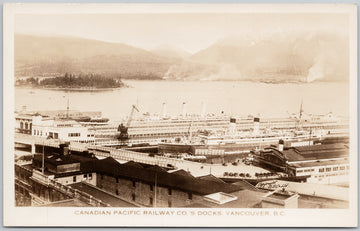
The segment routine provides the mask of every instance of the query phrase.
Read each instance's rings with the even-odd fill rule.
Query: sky
[[[291,33],[297,33],[319,31],[327,31],[344,34],[348,34],[348,23],[346,15],[338,14],[303,14],[305,13],[293,14],[279,13],[269,14],[264,13],[258,14],[251,13],[223,14],[197,14],[65,14],[61,15],[39,14],[20,14],[15,16],[15,33],[45,36],[66,36],[86,38],[110,42],[117,42],[149,50],[155,49],[162,46],[169,46],[178,48],[191,53],[195,53],[206,48],[217,41],[232,36],[241,36],[260,37],[270,33],[278,32]]]

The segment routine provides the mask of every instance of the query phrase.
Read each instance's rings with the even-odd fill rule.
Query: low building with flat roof
[[[277,172],[286,172],[290,177],[300,178],[304,181],[313,183],[330,184],[340,183],[349,181],[349,148],[347,143],[334,143],[330,144],[321,144],[297,147],[284,148],[280,147],[270,147],[254,154],[255,163],[267,169]]]

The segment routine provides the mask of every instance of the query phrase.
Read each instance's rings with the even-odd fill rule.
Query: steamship
[[[177,153],[186,152],[195,155],[202,155],[206,156],[243,153],[248,152],[253,149],[261,149],[268,146],[277,144],[280,140],[284,140],[287,146],[301,146],[312,145],[327,137],[326,131],[322,130],[315,130],[305,131],[299,127],[294,130],[281,130],[273,131],[268,129],[260,130],[260,119],[256,117],[253,120],[253,127],[251,130],[243,131],[238,131],[235,117],[230,119],[230,124],[227,131],[200,133],[193,137],[191,135],[183,140],[178,142],[159,142],[159,153],[164,153],[173,152]]]
[[[320,137],[329,137],[348,136],[348,119],[334,116],[330,113],[326,115],[313,116],[300,120],[296,117],[280,118],[267,118],[261,119],[254,117],[233,118],[227,115],[209,116],[180,116],[176,118],[153,120],[145,117],[141,119],[134,120],[128,130],[129,138],[128,142],[133,144],[140,143],[160,144],[167,143],[172,143],[176,144],[181,143],[189,143],[203,145],[242,144],[250,143],[254,144],[265,145],[274,142],[276,143],[279,139],[298,141]],[[118,122],[106,126],[96,127],[95,137],[98,142],[101,141],[116,140]]]

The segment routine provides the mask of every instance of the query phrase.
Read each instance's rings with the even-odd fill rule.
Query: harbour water
[[[298,113],[302,100],[305,113],[322,114],[330,112],[339,115],[348,116],[349,106],[349,98],[348,83],[330,83],[322,82],[298,84],[293,83],[273,84],[250,82],[212,81],[147,81],[125,80],[124,82],[132,87],[112,90],[96,91],[70,91],[23,88],[15,88],[15,109],[20,110],[24,105],[28,111],[39,110],[65,110],[69,98],[70,110],[91,111],[101,111],[105,117],[115,120],[119,120],[129,115],[131,105],[137,104],[141,113],[160,113],[163,101],[167,103],[167,112],[171,115],[179,115],[182,110],[182,103],[186,101],[188,113],[200,114],[202,102],[206,103],[206,112],[218,114],[223,111],[227,114],[245,116],[250,114],[265,117],[287,116],[288,113]]]

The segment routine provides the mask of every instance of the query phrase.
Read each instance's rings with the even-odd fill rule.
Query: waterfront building
[[[47,138],[56,139],[66,142],[74,141],[84,143],[90,143],[94,142],[95,138],[93,133],[89,132],[88,128],[73,120],[69,120],[55,119],[45,118],[39,115],[32,117],[32,136]]]
[[[281,140],[278,147],[269,147],[257,152],[253,152],[255,164],[276,172],[286,172],[290,177],[301,178],[305,181],[311,183],[329,184],[344,183],[349,182],[349,149],[348,144],[344,143],[321,144],[305,146],[293,147],[284,148],[283,143],[285,143]]]
[[[66,146],[61,145],[59,150],[53,149],[46,151],[45,155],[37,154],[30,158],[22,157],[15,165],[15,181],[16,201],[18,206],[84,206],[143,207],[195,207],[204,208],[208,207],[217,208],[259,208],[263,207],[282,208],[288,208],[296,204],[295,197],[292,205],[287,200],[295,194],[288,192],[286,197],[278,198],[275,194],[276,203],[272,204],[268,201],[275,199],[268,196],[269,190],[258,189],[244,180],[238,180],[233,183],[226,183],[222,180],[212,175],[203,175],[196,177],[184,169],[176,170],[166,167],[129,161],[119,161],[109,157],[102,159],[97,159],[91,151],[75,152],[70,153]],[[316,196],[310,197],[306,194],[299,197],[299,207],[305,207],[312,206],[330,208],[347,207],[347,202],[342,198],[337,198],[336,204],[332,198],[319,200]]]
[[[32,133],[32,119],[33,115],[29,114],[21,114],[15,116],[15,132],[19,133],[30,134]]]
[[[71,195],[59,192],[58,188],[65,190],[75,189],[86,194],[92,195],[96,199],[95,191],[101,191],[114,199],[148,207],[179,207],[189,204],[205,195],[217,192],[231,193],[242,189],[243,186],[228,184],[220,180],[212,181],[205,178],[196,178],[185,171],[181,170],[170,173],[165,169],[158,166],[148,165],[144,165],[134,162],[129,162],[122,164],[110,157],[100,160],[95,158],[72,155],[47,154],[44,158],[44,172],[42,172],[42,155],[35,155],[31,164],[16,166],[16,176],[23,181],[30,185],[27,189],[26,195],[30,195],[32,205],[42,205],[50,202],[71,199]],[[24,171],[28,174],[24,177]]]

